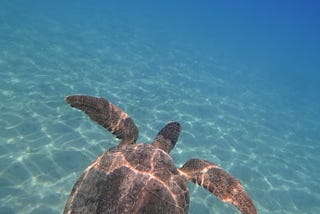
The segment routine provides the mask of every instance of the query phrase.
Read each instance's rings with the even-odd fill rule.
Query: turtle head
[[[169,122],[166,126],[161,129],[152,143],[152,145],[160,149],[161,149],[167,153],[169,153],[175,145],[179,137],[181,131],[181,127],[179,123],[177,122]]]

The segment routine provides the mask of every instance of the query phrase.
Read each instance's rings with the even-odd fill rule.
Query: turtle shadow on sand
[[[233,204],[242,214],[253,214],[257,213],[255,206],[239,181],[220,167],[206,160],[194,159],[188,160],[181,168],[177,168],[169,154],[177,142],[181,129],[179,122],[169,122],[156,136],[152,144],[135,144],[138,137],[138,129],[131,118],[117,106],[104,99],[88,96],[76,95],[66,97],[66,102],[72,106],[85,112],[93,120],[104,127],[122,141],[118,145],[106,151],[95,160],[85,171],[75,184],[65,206],[64,213],[136,213],[182,213],[188,213],[189,203],[189,193],[186,182],[191,181],[205,188],[221,200]]]

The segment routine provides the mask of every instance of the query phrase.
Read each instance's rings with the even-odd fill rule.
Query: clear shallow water
[[[86,94],[108,98],[130,114],[140,129],[139,142],[150,142],[162,126],[170,120],[180,121],[184,129],[172,155],[178,167],[193,156],[215,162],[240,179],[252,197],[260,213],[320,213],[319,165],[320,107],[317,89],[318,74],[311,69],[314,55],[310,51],[310,61],[296,62],[296,66],[308,64],[307,68],[299,67],[293,71],[291,66],[286,67],[286,59],[298,57],[288,54],[281,64],[276,56],[264,61],[259,51],[266,47],[250,48],[253,53],[234,50],[236,44],[230,44],[228,39],[206,36],[214,33],[203,30],[209,23],[198,26],[196,21],[191,25],[198,33],[188,28],[181,18],[169,23],[170,19],[187,13],[177,9],[180,5],[174,5],[168,16],[161,17],[161,10],[167,5],[156,5],[161,9],[152,16],[151,5],[84,4],[62,4],[50,5],[38,2],[34,5],[23,5],[21,1],[4,1],[0,11],[0,128],[0,213],[61,213],[72,186],[84,169],[104,150],[117,144],[113,136],[92,122],[83,114],[70,108],[64,101],[64,97],[70,94]],[[203,189],[190,183],[191,198],[190,213],[232,213],[236,211],[233,207],[223,204]],[[247,59],[255,54],[260,64]],[[275,70],[277,62],[282,70]],[[242,47],[251,42],[243,41]],[[224,44],[227,50],[221,51]]]

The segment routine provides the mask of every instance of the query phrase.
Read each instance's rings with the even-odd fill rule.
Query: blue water
[[[92,122],[83,114],[70,108],[64,101],[64,97],[71,94],[85,94],[107,98],[130,114],[139,128],[139,142],[150,142],[166,122],[176,120],[182,124],[183,131],[177,145],[171,153],[178,167],[192,157],[206,159],[219,165],[241,180],[257,206],[259,213],[320,213],[320,160],[320,83],[320,54],[320,7],[318,1],[166,1],[78,1],[36,1],[2,0],[0,11],[0,213],[61,213],[72,186],[84,169],[104,150],[116,145],[118,141],[101,127]],[[190,184],[191,199],[190,213],[237,213],[236,209],[220,201],[200,187]]]

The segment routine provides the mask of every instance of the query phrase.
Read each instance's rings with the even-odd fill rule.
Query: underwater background
[[[83,113],[70,108],[64,101],[65,96],[72,94],[84,94],[106,98],[123,109],[133,118],[139,129],[139,142],[151,142],[159,130],[169,121],[179,121],[183,129],[180,138],[171,154],[178,167],[194,156],[218,164],[240,180],[248,191],[261,214],[276,213],[320,213],[320,94],[320,53],[320,3],[316,1],[281,0],[257,1],[174,0],[150,1],[136,0],[92,1],[46,1],[0,0],[0,213],[61,213],[73,185],[86,167],[101,153],[119,142],[112,135],[92,121]],[[235,208],[220,201],[203,188],[190,183],[191,200],[189,213],[239,213]]]

